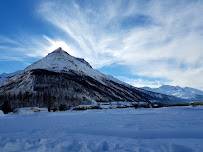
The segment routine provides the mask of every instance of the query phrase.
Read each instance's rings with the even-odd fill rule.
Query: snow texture
[[[203,152],[203,107],[171,107],[173,108],[139,109],[122,109],[100,110],[73,111],[57,112],[40,112],[27,115],[10,114],[0,117],[0,151],[3,152],[20,151],[33,152],[77,152],[99,152],[103,151],[116,152],[183,152]]]
[[[2,110],[0,110],[0,117],[3,117],[4,115],[4,114]]]
[[[29,71],[35,69],[42,69],[59,73],[67,73],[69,74],[73,72],[80,73],[78,74],[84,75],[84,74],[93,78],[102,83],[105,83],[101,80],[106,76],[94,69],[90,66],[88,62],[81,58],[77,58],[70,55],[65,51],[60,48],[57,49],[40,60],[32,64],[25,69],[24,72]]]

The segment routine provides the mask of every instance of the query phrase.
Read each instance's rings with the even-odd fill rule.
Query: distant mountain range
[[[162,86],[158,88],[142,87],[141,89],[158,93],[169,95],[175,96],[175,97],[183,99],[196,100],[203,100],[203,91],[193,88],[189,87],[185,87],[183,88],[179,86],[163,85]],[[0,85],[2,84],[12,77],[23,71],[21,70],[11,73],[2,73],[0,76]],[[110,75],[104,75],[103,73],[103,77],[104,76],[107,78],[122,84],[129,85],[117,79]],[[87,62],[86,64],[88,64]]]
[[[146,102],[157,101],[165,103],[180,103],[185,100],[176,97],[153,92],[142,89],[137,88],[118,80],[112,76],[106,75],[92,68],[88,62],[81,58],[77,58],[70,55],[65,51],[59,48],[54,51],[45,57],[29,66],[23,71],[17,74],[16,73],[4,78],[12,77],[6,81],[0,85],[0,97],[1,95],[0,106],[5,100],[9,100],[10,104],[14,107],[38,106],[42,107],[46,107],[50,105],[54,106],[58,106],[62,104],[66,104],[68,106],[72,106],[82,104],[88,104],[93,101],[102,102],[125,101],[123,102]],[[11,77],[12,75],[16,76]]]
[[[155,93],[160,93],[168,95],[171,95],[179,98],[193,100],[203,100],[203,91],[196,89],[188,87],[181,88],[180,86],[174,86],[166,85],[162,85],[162,86],[158,88],[142,87],[142,89],[144,89],[148,91],[157,92]]]
[[[14,76],[20,73],[21,72],[23,71],[21,70],[11,73],[2,73],[0,76],[0,86],[2,84],[9,79]]]

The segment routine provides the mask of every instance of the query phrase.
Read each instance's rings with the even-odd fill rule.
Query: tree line
[[[67,95],[59,96],[48,93],[44,92],[45,93],[38,93],[40,92],[34,93],[26,92],[22,93],[21,91],[16,95],[17,94],[5,93],[1,95],[0,96],[0,107],[1,109],[5,107],[5,106],[9,106],[11,110],[12,109],[26,107],[47,107],[48,109],[63,110],[68,109],[68,108],[83,104],[90,104],[91,102],[84,98],[85,97],[80,98],[72,96]]]

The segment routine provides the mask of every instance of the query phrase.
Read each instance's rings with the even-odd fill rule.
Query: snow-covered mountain
[[[182,88],[179,86],[162,85],[161,87],[157,88],[156,88],[145,87],[141,88],[146,90],[155,92],[173,96],[184,99],[192,99],[196,100],[203,99],[203,91],[196,89],[188,87]]]
[[[77,58],[70,55],[66,52],[64,51],[60,48],[57,49],[42,59],[29,66],[25,69],[25,71],[29,71],[35,69],[42,69],[54,72],[61,73],[66,73],[71,74],[73,71],[77,73],[78,74],[82,75],[84,74],[103,83],[102,79],[103,77],[101,73],[93,69],[88,62],[81,58]]]
[[[20,73],[21,72],[23,71],[20,70],[12,73],[2,73],[0,76],[0,86],[2,84],[10,78]]]
[[[90,64],[83,59],[74,57],[70,55],[65,51],[59,48],[54,51],[45,57],[29,66],[23,71],[16,76],[12,77],[0,86],[0,95],[4,98],[8,99],[12,103],[13,107],[34,106],[45,106],[52,105],[57,106],[60,104],[65,104],[69,106],[80,104],[86,104],[93,101],[104,102],[118,101],[137,102],[149,102],[152,100],[156,100],[164,102],[181,102],[181,100],[172,96],[170,96],[143,90],[144,89],[139,89],[120,81],[113,77],[105,75],[94,69],[90,65]]]

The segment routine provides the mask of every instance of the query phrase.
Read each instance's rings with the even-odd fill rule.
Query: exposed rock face
[[[173,97],[156,93],[145,91],[134,87],[124,83],[112,77],[104,75],[98,71],[93,69],[84,59],[76,58],[70,55],[66,52],[59,48],[40,60],[27,67],[24,71],[8,80],[0,86],[0,93],[1,97],[0,102],[0,106],[5,100],[9,100],[13,107],[34,106],[49,106],[62,104],[62,103],[70,106],[74,105],[83,104],[87,104],[92,101],[105,102],[117,101],[138,102],[148,102],[151,100],[170,101],[174,101],[178,99]]]

